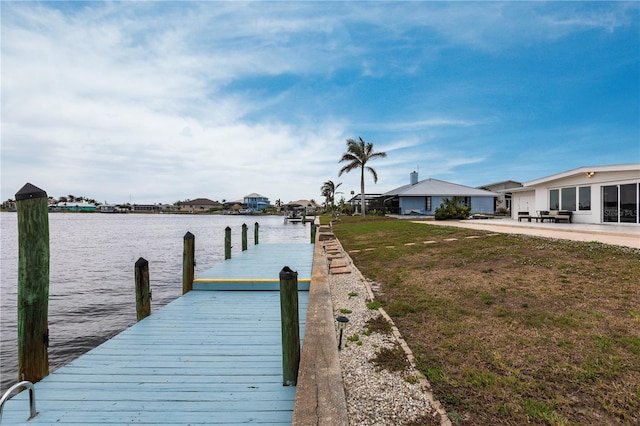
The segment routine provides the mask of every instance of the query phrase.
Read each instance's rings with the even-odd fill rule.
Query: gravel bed
[[[392,333],[367,332],[367,321],[381,315],[391,321],[382,309],[369,309],[366,304],[373,299],[371,287],[347,257],[351,274],[328,275],[335,317],[346,316],[349,320],[342,332],[342,347],[339,353],[347,404],[350,425],[451,425],[440,403],[434,400],[428,382],[416,369],[411,352],[395,327]],[[398,346],[402,346],[409,361],[405,370],[392,372],[379,368],[373,361],[382,348],[393,348]],[[336,321],[336,332],[339,340],[340,328]]]

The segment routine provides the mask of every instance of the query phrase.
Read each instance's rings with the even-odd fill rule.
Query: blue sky
[[[581,166],[640,163],[640,3],[634,2],[45,2],[2,2],[1,199],[11,198],[28,181],[54,195],[81,195],[112,203],[157,203],[204,197],[216,200],[237,200],[253,191],[284,202],[300,199],[323,201],[319,189],[327,179],[342,184],[339,190],[359,192],[359,172],[338,176],[346,139],[361,137],[389,156],[369,163],[378,171],[378,184],[366,177],[366,192],[381,193],[408,183],[410,171],[419,170],[420,179],[431,177],[474,187],[504,180],[528,181]]]

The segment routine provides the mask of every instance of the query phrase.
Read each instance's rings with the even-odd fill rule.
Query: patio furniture
[[[537,222],[537,218],[536,216],[532,216],[527,212],[519,211],[518,214],[518,219],[519,223],[522,219],[527,219],[529,223],[530,221],[531,223],[531,218],[536,219],[536,223]]]
[[[539,214],[540,221],[543,222],[546,220],[550,221],[554,223],[557,223],[561,221],[567,221],[568,223],[572,223],[572,212],[564,210],[560,210],[556,211],[551,211],[553,212],[545,211],[540,211]]]

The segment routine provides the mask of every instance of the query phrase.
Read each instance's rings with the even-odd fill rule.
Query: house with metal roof
[[[512,196],[512,218],[517,218],[518,212],[526,212],[536,217],[542,210],[551,212],[562,210],[572,212],[572,221],[578,223],[609,224],[640,225],[639,207],[640,203],[640,163],[630,164],[580,167],[524,183],[522,188],[510,188]]]
[[[393,214],[407,215],[412,214],[431,216],[435,215],[435,210],[442,204],[444,199],[458,197],[462,199],[465,205],[471,207],[471,214],[494,213],[494,199],[500,195],[498,193],[430,178],[418,182],[418,173],[414,171],[410,175],[410,183],[382,194],[381,198],[386,208]]]

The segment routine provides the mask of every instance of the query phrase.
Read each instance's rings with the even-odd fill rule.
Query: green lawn
[[[455,425],[509,425],[532,424],[551,425],[640,424],[640,251],[593,242],[587,243],[500,234],[381,218],[342,217],[333,226],[334,233],[364,275],[380,284],[381,290],[377,297],[396,324],[414,352],[420,369],[427,377]]]

